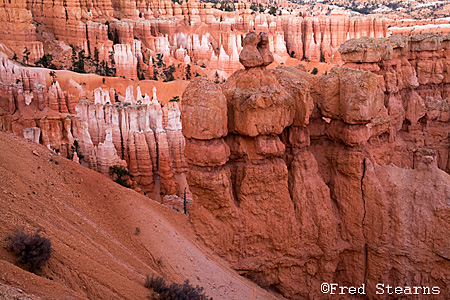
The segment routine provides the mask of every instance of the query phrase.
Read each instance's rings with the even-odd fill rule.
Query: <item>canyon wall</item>
[[[304,68],[283,66],[267,71],[265,66],[273,60],[264,35],[249,34],[244,40],[240,60],[246,69],[237,71],[221,86],[203,78],[193,80],[184,92],[182,111],[183,134],[186,138],[186,159],[189,165],[188,181],[194,200],[190,220],[200,239],[218,254],[225,258],[243,275],[265,287],[275,289],[290,299],[328,299],[329,295],[321,293],[321,282],[337,283],[342,286],[365,286],[368,299],[378,299],[376,285],[438,287],[440,292],[432,299],[447,299],[450,295],[450,260],[448,239],[450,224],[448,149],[448,134],[450,130],[449,106],[450,36],[429,35],[383,39],[364,38],[345,42],[338,50],[348,67],[335,68],[327,75],[319,77],[307,73]],[[360,299],[348,294],[342,299]],[[422,299],[430,296],[418,295],[412,299]]]
[[[28,49],[29,53],[28,58],[31,63],[37,60],[44,54],[43,49],[43,44],[37,40],[36,33],[36,27],[32,24],[33,18],[32,14],[27,8],[27,0],[15,0],[13,1],[5,0],[0,1],[0,35],[2,38],[1,42],[10,48],[8,49],[13,53],[8,53],[11,57],[15,54],[20,58]]]
[[[182,195],[185,186],[179,186],[179,177],[183,178],[186,171],[186,165],[183,153],[185,144],[181,131],[180,111],[177,102],[171,102],[162,108],[155,96],[151,101],[148,95],[142,96],[138,89],[137,101],[133,96],[133,87],[127,89],[127,94],[124,102],[112,104],[107,97],[102,97],[102,92],[109,96],[108,91],[96,90],[95,102],[82,101],[76,106],[77,118],[74,122],[73,135],[80,145],[81,154],[87,157],[86,161],[89,167],[107,176],[111,165],[124,165],[133,175],[133,188],[138,191],[142,191],[153,199],[159,200],[160,195]]]
[[[186,187],[186,165],[184,154],[185,141],[181,131],[180,110],[177,102],[170,102],[164,106],[157,100],[155,87],[151,98],[138,87],[135,93],[133,87],[129,86],[124,97],[116,97],[120,102],[115,102],[116,94],[115,89],[97,88],[92,93],[71,79],[63,91],[56,79],[46,83],[48,70],[22,67],[9,61],[5,56],[0,56],[0,129],[42,144],[66,157],[74,157],[74,140],[79,144],[75,159],[79,157],[80,163],[107,176],[110,166],[117,165],[124,166],[134,175],[132,187],[156,200],[160,200],[160,195],[183,195]]]
[[[150,78],[156,54],[164,54],[166,65],[191,64],[201,67],[205,67],[213,73],[217,70],[221,78],[226,78],[241,67],[238,56],[242,48],[242,41],[245,34],[250,31],[267,32],[269,36],[270,48],[274,55],[276,64],[286,63],[290,56],[314,62],[340,63],[339,45],[347,39],[364,36],[385,37],[388,33],[386,20],[372,17],[352,17],[341,15],[322,16],[296,15],[283,15],[275,16],[253,12],[242,3],[236,4],[236,11],[227,13],[212,8],[212,4],[195,1],[184,2],[180,4],[170,1],[56,1],[22,0],[10,5],[6,0],[0,7],[0,22],[4,31],[2,42],[11,50],[8,54],[12,57],[14,52],[21,59],[26,46],[31,52],[28,62],[33,65],[44,53],[65,53],[70,56],[69,45],[78,52],[84,49],[86,56],[94,57],[97,48],[99,62],[104,61],[111,66],[114,57],[118,76],[137,80],[137,67]]]

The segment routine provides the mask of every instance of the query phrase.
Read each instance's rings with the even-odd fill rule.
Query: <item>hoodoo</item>
[[[450,1],[395,1],[329,0],[325,1],[107,0],[0,0],[0,239],[0,297],[40,299],[173,299],[203,292],[214,299],[291,300],[322,299],[450,299],[450,24]],[[24,260],[20,243],[42,241],[46,251],[37,264]]]
[[[363,39],[347,41],[339,49],[345,64],[359,69],[335,68],[327,75],[319,77],[310,74],[300,67],[281,66],[273,70],[265,70],[265,59],[270,60],[271,55],[265,47],[264,34],[249,33],[244,40],[240,60],[246,69],[237,71],[221,86],[204,79],[194,79],[183,94],[184,104],[182,108],[183,130],[187,144],[188,180],[194,199],[190,220],[198,236],[219,255],[227,259],[238,272],[265,287],[272,287],[291,299],[329,299],[321,291],[321,284],[325,282],[357,286],[365,285],[365,292],[374,300],[379,284],[404,287],[421,286],[439,289],[439,300],[450,296],[448,285],[450,279],[447,237],[450,232],[449,177],[447,134],[450,127],[450,119],[446,118],[448,94],[447,85],[450,36],[422,36],[382,39]],[[197,152],[209,153],[198,157]]]

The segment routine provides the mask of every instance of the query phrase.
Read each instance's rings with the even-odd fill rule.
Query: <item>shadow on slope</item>
[[[92,170],[87,169],[59,156],[40,145],[0,132],[0,240],[17,228],[24,227],[26,232],[33,232],[38,228],[43,228],[42,235],[51,239],[53,250],[52,257],[43,271],[45,277],[39,277],[14,265],[16,259],[4,248],[5,240],[0,241],[0,286],[6,287],[46,299],[145,299],[150,293],[144,286],[146,274],[165,275],[168,280],[181,283],[187,278],[195,285],[203,286],[207,295],[219,299],[264,299],[280,299],[233,272],[226,263],[197,245],[186,216],[170,210],[129,189],[124,188]]]

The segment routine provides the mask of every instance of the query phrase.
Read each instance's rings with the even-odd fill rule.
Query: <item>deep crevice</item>
[[[360,183],[361,191],[361,195],[363,207],[363,213],[362,222],[361,226],[364,239],[364,283],[367,284],[368,270],[367,266],[368,256],[368,249],[367,240],[365,232],[365,225],[366,211],[366,207],[364,191],[364,181],[366,169],[366,159],[368,158],[363,158],[362,165],[362,174]]]
[[[119,126],[120,138],[121,150],[121,154],[120,156],[122,160],[124,160],[124,156],[125,150],[123,137],[122,128],[122,110],[120,109],[118,109]]]
[[[231,186],[233,198],[234,203],[237,208],[240,208],[240,203],[238,195],[240,194],[240,190],[242,181],[242,178],[237,178],[240,166],[234,162],[227,162],[226,166],[227,165],[228,165],[230,169],[231,175],[230,182],[231,180]]]
[[[88,32],[88,25],[86,24],[85,26],[86,32],[87,48],[89,57],[91,57],[90,46],[90,44]]]

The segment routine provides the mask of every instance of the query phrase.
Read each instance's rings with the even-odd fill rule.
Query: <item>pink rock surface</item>
[[[80,163],[105,174],[110,165],[124,165],[135,175],[133,187],[156,198],[161,194],[180,194],[186,183],[182,180],[185,171],[193,201],[190,219],[199,239],[244,275],[264,286],[272,286],[290,299],[329,298],[319,292],[321,282],[336,282],[343,285],[354,282],[366,283],[368,293],[374,293],[374,285],[381,280],[392,285],[427,285],[440,287],[442,299],[449,298],[449,257],[448,250],[449,220],[448,191],[450,166],[448,136],[450,131],[449,94],[449,36],[423,36],[352,40],[340,47],[344,65],[321,77],[308,74],[303,68],[282,66],[272,70],[264,70],[264,54],[256,65],[235,72],[223,85],[215,84],[204,78],[195,79],[183,94],[181,106],[171,102],[163,108],[157,100],[144,97],[140,105],[136,99],[143,91],[128,89],[122,104],[109,104],[106,90],[83,91],[88,101],[79,101],[74,115],[70,109],[80,97],[47,80],[42,70],[22,67],[0,58],[0,129],[23,136],[25,128],[37,127],[41,132],[40,142],[68,157],[75,139],[79,142]],[[307,34],[312,57],[317,57],[317,47],[328,56],[326,42],[335,43],[337,38],[323,26],[340,26],[331,18],[314,18],[307,21]],[[344,25],[340,34],[356,37],[362,34],[375,35],[382,25],[377,21],[353,20],[342,17]],[[163,9],[194,23],[203,19],[197,4],[166,5]],[[165,52],[176,42],[169,37],[174,24],[155,21],[148,27],[168,34],[155,42]],[[210,35],[208,41],[223,48],[225,52],[238,47],[238,39],[225,35]],[[269,28],[268,41],[281,29],[271,17],[259,17],[255,23],[258,28]],[[144,7],[127,2],[114,12],[132,16]],[[136,61],[140,59],[133,48],[140,46],[133,41],[133,45],[124,43]],[[189,38],[179,35],[179,44],[185,43],[189,55]],[[146,10],[143,18],[163,13]],[[79,4],[81,14],[87,15],[86,8]],[[247,21],[242,20],[238,28],[245,28]]]
[[[21,58],[26,48],[30,53],[28,62],[33,63],[41,57],[44,53],[43,48],[43,44],[37,40],[36,30],[36,26],[32,24],[33,17],[31,13],[27,8],[27,0],[18,0],[16,1],[2,1],[0,4],[0,29],[0,36],[2,36],[2,42],[5,46],[9,47],[11,51]]]
[[[190,83],[189,88],[184,92],[183,97],[182,113],[186,116],[182,120],[183,133],[186,138],[207,139],[219,138],[227,134],[227,103],[224,95],[220,87],[205,78],[197,78]]]
[[[176,103],[170,103],[167,110],[161,109],[161,105],[157,100],[139,105],[111,105],[108,90],[96,89],[93,93],[94,103],[87,101],[80,101],[76,108],[78,117],[75,121],[72,141],[77,140],[80,145],[80,152],[84,157],[80,162],[108,176],[109,166],[116,165],[127,167],[134,176],[135,188],[159,200],[159,190],[164,194],[176,195],[180,193],[177,175],[183,180],[186,169],[186,162],[184,156],[185,141],[181,132],[180,109]],[[127,91],[131,102],[136,103],[131,85]],[[167,121],[163,126],[164,114]]]
[[[228,126],[229,132],[250,136],[273,134],[280,134],[286,126],[292,124],[295,112],[294,107],[294,100],[280,85],[275,75],[259,67],[236,71],[223,86],[223,90],[228,102]]]
[[[9,50],[10,58],[15,53],[21,56],[25,47],[31,51],[30,62],[33,63],[44,54],[43,42],[38,41],[38,34],[44,34],[47,52],[53,52],[55,57],[68,50],[69,45],[74,46],[77,51],[84,50],[87,56],[93,57],[97,48],[100,63],[103,60],[111,66],[110,52],[114,52],[114,60],[121,63],[116,66],[119,76],[136,79],[134,59],[138,61],[141,69],[146,72],[152,63],[143,59],[143,54],[156,59],[156,54],[162,54],[170,64],[189,64],[204,65],[226,77],[242,67],[239,63],[239,54],[242,49],[241,41],[246,33],[254,30],[258,33],[262,31],[267,32],[268,44],[277,64],[284,63],[289,59],[289,53],[298,59],[305,59],[315,62],[322,60],[333,63],[340,63],[339,45],[348,39],[368,36],[376,38],[388,36],[387,20],[371,17],[350,17],[334,13],[330,16],[304,17],[297,15],[272,16],[264,14],[255,14],[242,3],[234,5],[241,8],[231,13],[224,13],[212,8],[212,4],[201,3],[196,0],[181,4],[168,1],[78,1],[27,1],[21,0],[12,4],[5,3],[1,5],[0,23],[4,25],[4,41]],[[142,52],[133,45],[137,42],[142,43]],[[130,46],[131,55],[125,46],[114,48],[117,44]],[[40,24],[38,31],[33,22]]]
[[[285,296],[292,299],[329,299],[319,291],[321,283],[330,281],[340,283],[361,282],[366,284],[368,294],[375,295],[375,285],[382,279],[388,284],[426,285],[440,287],[442,300],[449,296],[447,289],[449,264],[445,241],[450,229],[446,221],[450,208],[444,201],[450,182],[447,138],[450,124],[447,101],[448,91],[443,85],[435,86],[443,76],[448,55],[443,50],[447,45],[447,38],[415,37],[399,41],[394,38],[377,40],[359,39],[341,47],[343,58],[349,58],[348,64],[364,69],[335,68],[330,74],[319,77],[307,73],[298,68],[283,66],[271,71],[262,70],[260,65],[234,73],[222,87],[228,104],[227,111],[229,132],[224,140],[230,149],[229,158],[219,139],[189,137],[186,153],[189,166],[188,180],[194,201],[190,219],[200,239],[208,246],[231,263],[235,269],[263,285],[274,285]],[[183,109],[183,119],[195,115],[200,124],[207,121],[207,115]],[[193,85],[186,89],[184,101],[193,101],[198,89]],[[358,24],[366,33],[374,30],[369,23]],[[251,95],[260,95],[266,102],[251,101]],[[284,123],[275,117],[278,112],[290,122]],[[433,63],[421,57],[435,57]],[[409,278],[410,270],[419,276]],[[207,150],[209,155],[196,155]],[[263,82],[271,82],[269,89]]]

